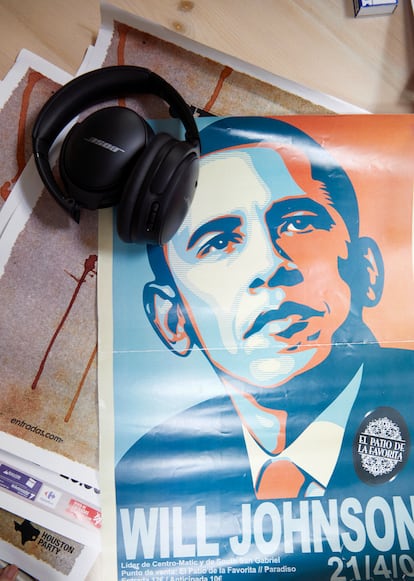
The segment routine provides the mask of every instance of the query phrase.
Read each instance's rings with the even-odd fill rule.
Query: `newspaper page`
[[[341,116],[235,117],[199,119],[202,153],[197,193],[182,227],[165,247],[125,244],[119,240],[111,212],[102,213],[99,276],[99,387],[106,410],[101,459],[104,477],[104,548],[109,579],[229,581],[239,577],[257,579],[279,577],[304,580],[405,579],[414,577],[413,418],[413,263],[412,240],[414,124],[412,116]]]

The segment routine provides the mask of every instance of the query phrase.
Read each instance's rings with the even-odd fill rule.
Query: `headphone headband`
[[[60,88],[44,105],[35,122],[32,133],[32,142],[35,161],[40,175],[44,183],[58,201],[71,215],[79,223],[80,209],[74,200],[64,197],[54,177],[49,161],[49,151],[54,141],[69,122],[87,108],[117,97],[138,94],[152,94],[164,100],[169,106],[171,115],[180,119],[185,129],[185,139],[199,155],[200,147],[198,130],[195,121],[187,104],[178,92],[166,81],[155,73],[145,68],[127,65],[106,67],[88,72],[74,79]]]

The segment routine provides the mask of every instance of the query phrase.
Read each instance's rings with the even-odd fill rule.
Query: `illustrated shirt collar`
[[[361,384],[363,365],[361,366],[348,384],[332,403],[287,447],[276,455],[268,451],[274,450],[277,437],[281,429],[274,414],[264,412],[239,393],[232,393],[232,399],[242,420],[243,431],[252,472],[253,481],[255,483],[263,465],[271,459],[288,459],[315,480],[314,495],[310,491],[309,496],[313,495],[320,496],[328,484],[336,465],[341,448],[346,425]],[[258,444],[254,436],[261,442],[262,446]]]

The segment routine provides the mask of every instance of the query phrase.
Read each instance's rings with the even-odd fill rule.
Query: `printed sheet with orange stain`
[[[96,228],[93,221],[85,221],[86,234],[79,237],[79,229],[65,223],[55,204],[44,191],[36,174],[31,153],[31,130],[39,108],[60,86],[71,79],[69,74],[23,48],[12,68],[0,84],[0,132],[2,144],[0,155],[0,353],[2,400],[0,415],[0,557],[2,563],[16,562],[29,579],[85,578],[95,562],[100,549],[100,493],[97,483],[97,411],[94,369],[96,353],[95,290],[97,251]]]
[[[27,51],[22,51],[14,66],[0,85],[0,135],[5,146],[0,153],[1,206],[0,211],[0,292],[1,296],[0,323],[1,328],[0,355],[2,374],[2,404],[0,412],[0,447],[13,453],[97,487],[97,412],[95,368],[96,348],[95,287],[96,283],[97,241],[96,216],[86,216],[80,227],[70,221],[42,187],[35,171],[31,151],[31,129],[40,107],[59,87],[70,79],[70,75]]]

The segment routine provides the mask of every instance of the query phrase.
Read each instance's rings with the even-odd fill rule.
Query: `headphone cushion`
[[[197,183],[199,167],[198,154],[188,142],[178,140],[165,133],[161,133],[156,135],[138,158],[127,181],[118,206],[117,225],[119,236],[126,242],[148,242],[156,244],[163,244],[171,239],[184,219],[193,198]]]

